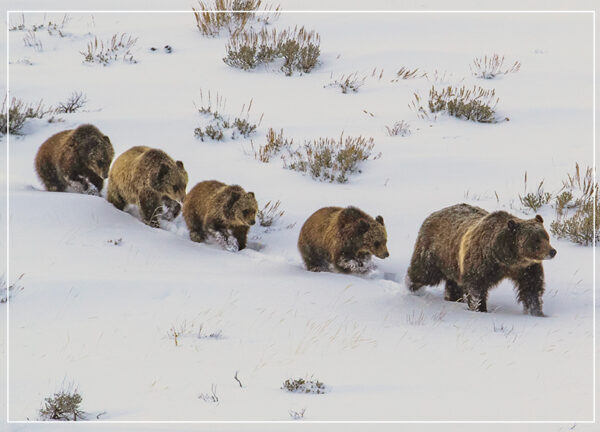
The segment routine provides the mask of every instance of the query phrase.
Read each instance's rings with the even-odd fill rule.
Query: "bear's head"
[[[389,253],[387,249],[387,234],[382,216],[378,216],[373,220],[369,221],[365,219],[361,219],[358,221],[357,232],[362,239],[362,241],[358,251],[358,255],[363,256],[369,254],[375,255],[377,257],[383,259],[388,257]]]
[[[114,157],[114,149],[108,136],[104,135],[94,125],[83,125],[76,128],[70,142],[75,147],[82,164],[83,164],[98,176],[104,179],[108,178],[109,170],[112,161]]]
[[[542,262],[540,261],[554,258],[557,252],[551,245],[549,240],[549,236],[543,225],[543,218],[537,214],[535,218],[527,220],[521,220],[509,219],[507,223],[509,232],[513,235],[518,261],[526,263],[533,262]]]
[[[245,192],[240,186],[229,186],[226,191],[228,198],[225,204],[225,215],[237,225],[248,226],[255,224],[256,216],[258,209],[257,201],[253,192]]]
[[[174,219],[179,213],[181,209],[181,205],[185,199],[188,180],[188,175],[181,161],[164,160],[160,165],[156,172],[152,185],[154,189],[162,194],[162,203],[165,208],[163,213],[163,217],[168,220]]]

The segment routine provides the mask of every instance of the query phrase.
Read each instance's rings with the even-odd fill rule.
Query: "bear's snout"
[[[551,259],[555,257],[557,253],[556,249],[553,248],[549,251],[548,255],[548,259]]]
[[[250,221],[249,222],[250,225],[254,225],[256,221],[254,219]]]
[[[389,257],[389,252],[386,251],[383,255],[384,259],[385,258]]]

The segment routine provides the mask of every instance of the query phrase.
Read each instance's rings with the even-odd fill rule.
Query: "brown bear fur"
[[[446,282],[445,299],[449,301],[461,301],[464,297],[470,310],[486,312],[488,290],[507,277],[515,283],[518,299],[523,305],[525,313],[542,317],[542,297],[544,290],[544,276],[542,260],[554,258],[556,250],[552,248],[541,216],[526,220],[520,219],[504,211],[489,213],[483,209],[465,204],[460,204],[445,208],[430,215],[423,223],[418,234],[413,255],[407,272],[406,285],[413,292],[426,285],[438,285],[442,280]]]
[[[241,187],[237,185],[227,185],[218,181],[212,180],[198,183],[189,192],[184,203],[183,214],[190,233],[190,238],[196,242],[202,242],[206,240],[207,234],[213,235],[218,234],[226,239],[231,235],[236,239],[238,250],[245,249],[247,242],[247,235],[251,225],[254,225],[258,207],[254,192],[247,192]]]
[[[378,216],[374,219],[364,212],[354,207],[341,208],[337,207],[326,207],[318,210],[310,216],[304,224],[299,235],[298,248],[308,270],[313,271],[328,271],[332,269],[339,272],[346,273],[354,272],[361,273],[369,269],[368,265],[372,254],[382,259],[389,256],[387,248],[387,235],[382,216]]]
[[[136,146],[121,154],[115,161],[110,171],[107,195],[108,201],[122,211],[127,204],[138,205],[143,222],[153,227],[159,227],[159,217],[169,220],[174,219],[179,213],[181,209],[181,203],[185,200],[188,175],[181,161],[175,161],[164,152],[160,150],[142,146]]]
[[[114,150],[109,138],[92,125],[88,124],[79,126],[75,129],[62,131],[48,138],[40,147],[35,158],[35,167],[38,175],[48,191],[54,191],[63,192],[69,187],[91,194],[99,195],[103,187],[103,182],[108,176],[110,165],[114,156]]]

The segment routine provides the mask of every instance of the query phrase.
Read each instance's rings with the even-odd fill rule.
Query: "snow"
[[[43,400],[66,382],[75,382],[83,397],[82,409],[103,421],[286,421],[305,408],[304,420],[489,420],[589,421],[593,414],[593,250],[550,237],[558,257],[545,263],[544,319],[524,315],[508,281],[491,291],[487,314],[469,312],[464,305],[444,302],[442,287],[429,287],[420,295],[409,294],[403,281],[419,226],[431,212],[460,201],[525,217],[517,200],[527,171],[530,191],[543,179],[547,190],[556,190],[575,164],[592,165],[592,19],[590,14],[284,14],[271,25],[280,29],[303,25],[321,35],[321,65],[309,74],[286,77],[275,65],[247,72],[223,64],[225,37],[201,37],[191,14],[72,13],[65,39],[39,32],[43,52],[22,45],[23,32],[9,32],[10,92],[15,97],[55,105],[77,90],[87,93],[87,111],[60,115],[64,122],[28,121],[22,137],[11,137],[8,188],[10,195],[10,278],[24,287],[10,301],[10,349],[3,338],[0,351],[10,359],[9,390],[10,421],[36,420]],[[238,184],[255,193],[260,206],[279,200],[285,216],[268,230],[256,224],[250,231],[251,247],[239,252],[191,242],[181,216],[157,230],[144,225],[132,211],[122,213],[100,196],[45,192],[33,169],[34,154],[51,134],[91,122],[111,138],[117,156],[134,145],[157,146],[184,163],[189,176],[188,190],[199,181],[211,179]],[[261,145],[270,126],[298,143],[317,137],[374,136],[379,159],[365,162],[346,184],[324,183],[285,169],[277,158],[265,165],[252,157],[250,139],[200,142],[192,133],[205,120],[193,107],[200,102],[200,90],[225,97],[227,114],[234,116],[252,99],[251,119],[265,118],[251,140]],[[363,276],[307,272],[295,245],[303,222],[316,210],[327,205],[354,206],[385,219],[390,258],[372,259],[377,271]],[[424,78],[390,82],[402,66],[447,74],[443,85],[461,83],[497,89],[499,113],[511,120],[495,124],[478,124],[442,116],[432,122],[418,119],[408,106],[416,90],[425,97],[432,83]],[[138,64],[83,65],[81,54],[92,34],[103,40],[122,31],[139,38],[133,52]],[[521,71],[491,80],[473,79],[468,68],[474,57],[497,52],[522,63]],[[280,389],[285,379],[317,379],[327,385],[327,394],[293,394]],[[325,87],[339,75],[355,72],[368,78],[356,94]],[[411,124],[411,136],[388,137],[385,129],[401,119]],[[547,229],[555,216],[552,208],[541,209]],[[27,15],[26,24],[41,22],[44,14]],[[6,322],[7,306],[0,304],[0,321]],[[235,430],[234,425],[219,425],[210,430]],[[62,20],[63,14],[47,14],[46,20]],[[7,189],[3,178],[0,199],[4,203]],[[13,430],[29,430],[30,425],[12,425]],[[215,388],[219,401],[215,403],[208,397]],[[554,430],[568,430],[568,425],[553,425]],[[6,151],[1,151],[0,163],[6,165]]]

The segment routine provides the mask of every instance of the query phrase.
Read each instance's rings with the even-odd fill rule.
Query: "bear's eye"
[[[175,185],[174,187],[173,185],[173,189],[174,193],[178,193],[180,189],[179,186]]]
[[[374,244],[375,248],[379,248],[381,246],[381,242],[377,241],[375,241]]]
[[[244,210],[243,213],[244,217],[246,217],[250,216],[251,212],[250,210]]]

